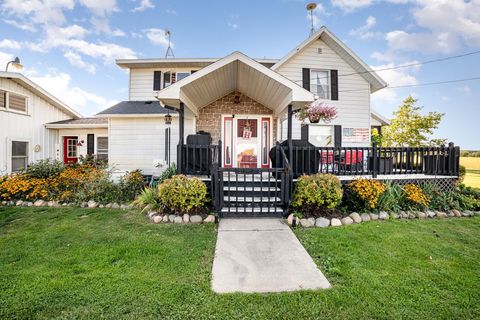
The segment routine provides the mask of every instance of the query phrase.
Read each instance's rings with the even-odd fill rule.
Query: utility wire
[[[390,70],[405,68],[429,64],[434,63],[441,62],[449,60],[456,59],[472,55],[479,54],[480,50],[476,50],[478,51],[474,51],[462,54],[435,59],[419,62],[407,64],[399,65],[397,66],[374,69],[370,71],[353,72],[351,73],[339,74],[338,77],[355,75],[360,74],[364,74]],[[328,79],[328,77],[316,77],[314,78],[310,78],[310,80],[323,79]],[[297,80],[296,83],[304,81],[302,80]]]
[[[410,87],[417,87],[428,86],[444,84],[462,82],[478,80],[480,80],[480,75],[479,77],[475,77],[459,79],[449,80],[436,82],[424,83],[417,84],[407,85],[389,86],[382,89],[382,90],[389,89],[405,88]],[[370,91],[370,89],[364,90],[366,89],[353,89],[351,90],[339,90],[339,92],[345,92],[364,91]]]

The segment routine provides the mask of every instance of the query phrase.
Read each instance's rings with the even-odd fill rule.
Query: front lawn
[[[459,218],[442,220],[374,222],[335,229],[297,229],[296,233],[333,285],[332,289],[315,292],[300,292],[279,294],[247,295],[240,294],[216,295],[210,290],[210,273],[216,238],[215,225],[151,225],[140,213],[105,209],[0,208],[0,319],[38,318],[81,319],[109,318],[146,319],[301,319],[318,318],[341,319],[376,318],[453,318],[480,318],[480,218]],[[279,275],[279,281],[289,275]]]

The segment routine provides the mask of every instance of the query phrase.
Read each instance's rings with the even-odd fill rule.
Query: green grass
[[[472,319],[480,317],[480,241],[480,218],[416,221],[374,222],[337,229],[296,230],[297,235],[333,284],[333,289],[315,292],[308,291],[278,294],[239,294],[217,295],[210,291],[210,273],[216,237],[215,225],[186,226],[149,224],[139,213],[99,209],[60,209],[0,208],[0,319],[34,318],[39,319],[257,319],[357,319],[361,318]],[[279,281],[289,275],[278,275]]]

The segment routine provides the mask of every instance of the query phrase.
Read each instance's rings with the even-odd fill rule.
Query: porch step
[[[279,216],[283,215],[283,209],[280,207],[225,207],[221,209],[222,216],[227,216],[230,214],[236,216],[242,215],[242,214],[250,216],[255,215],[259,216],[268,215],[272,215]]]
[[[280,191],[280,188],[278,187],[266,187],[256,186],[252,187],[236,186],[226,186],[225,188],[224,186],[224,191],[228,191],[243,192],[243,191],[250,192],[264,192],[271,191],[269,192],[276,191]]]
[[[244,203],[245,202],[250,203],[254,202],[263,203],[269,204],[268,203],[272,204],[276,202],[280,202],[280,198],[278,197],[246,197],[228,196],[224,196],[224,201],[229,202],[240,202]]]

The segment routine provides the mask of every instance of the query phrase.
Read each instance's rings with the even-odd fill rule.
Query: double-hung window
[[[321,99],[330,99],[330,76],[329,71],[325,70],[310,70],[310,91],[316,95]]]
[[[176,75],[176,81],[179,81],[185,78],[191,74],[188,72],[177,72]]]
[[[108,137],[97,137],[97,159],[100,160],[104,161],[108,161]]]
[[[26,168],[28,164],[28,142],[20,141],[12,141],[11,164],[11,170],[12,172],[16,172]]]
[[[190,75],[190,72],[171,72],[167,71],[169,72],[164,72],[163,77],[163,88],[165,88],[169,86],[175,82],[179,81],[185,78]]]

